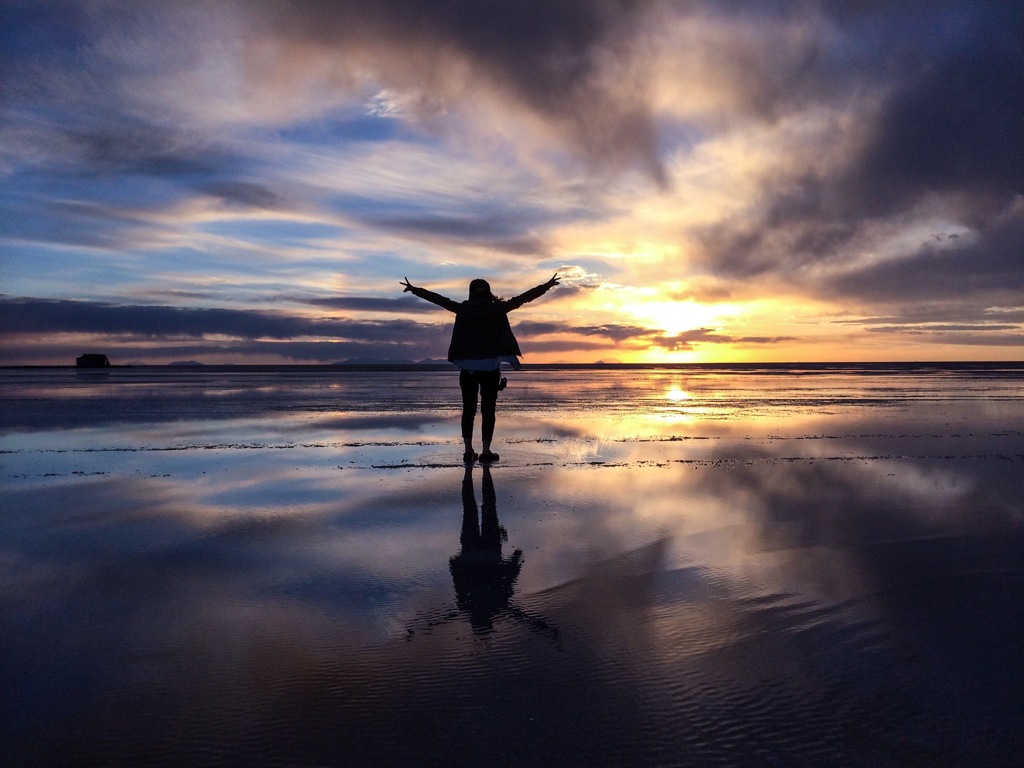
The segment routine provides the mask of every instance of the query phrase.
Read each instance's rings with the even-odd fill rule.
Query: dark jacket
[[[441,295],[419,287],[413,287],[409,290],[415,295],[453,312],[456,316],[448,353],[448,360],[485,359],[508,355],[521,356],[519,345],[511,329],[507,313],[545,294],[550,286],[540,285],[508,300],[493,300],[489,298],[475,298],[457,302]]]

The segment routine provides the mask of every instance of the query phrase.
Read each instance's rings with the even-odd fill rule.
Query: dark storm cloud
[[[226,336],[244,339],[294,339],[304,337],[339,338],[354,341],[380,343],[400,339],[416,341],[436,336],[436,327],[402,320],[374,321],[358,321],[343,319],[313,319],[266,311],[169,307],[165,306],[123,305],[67,300],[48,300],[21,298],[2,298],[0,302],[0,333],[11,336],[32,333],[82,333],[126,335],[138,338],[160,338]]]
[[[1024,93],[1024,11],[983,4],[963,14],[963,26],[958,37],[941,48],[922,54],[914,69],[901,74],[866,130],[866,139],[835,178],[807,180],[796,197],[783,198],[773,211],[779,220],[785,220],[786,209],[836,236],[837,244],[844,244],[863,221],[896,217],[935,197],[943,200],[957,223],[978,230],[982,239],[1000,242],[1020,236],[1021,218],[1001,222],[999,217],[1024,190],[1024,120],[1020,119],[1020,93]],[[980,284],[964,286],[968,290],[985,289],[984,280],[998,281],[1006,260],[1002,243],[991,242],[994,273],[978,276]],[[922,261],[932,262],[930,249],[923,249],[918,255]],[[1019,258],[1013,266],[1020,270]]]
[[[258,3],[271,33],[280,39],[337,50],[377,48],[396,59],[408,58],[408,68],[399,78],[403,84],[420,84],[432,92],[444,91],[441,73],[447,60],[462,62],[461,71],[497,89],[548,122],[597,166],[640,165],[663,181],[665,176],[658,155],[655,122],[643,95],[643,80],[627,64],[633,37],[650,10],[661,3],[623,0],[507,0],[498,4],[468,0],[353,0],[341,3],[328,0]]]
[[[1000,298],[1013,304],[1020,304],[1024,285],[1024,205],[1018,205],[1016,209],[987,223],[975,237],[958,239],[951,242],[927,243],[911,254],[831,278],[826,289],[835,295],[873,301],[915,301],[939,299],[954,299],[973,294],[985,296],[994,301]]]
[[[831,289],[839,295],[871,301],[900,297],[914,301],[970,293],[983,295],[1020,289],[1024,224],[1016,202],[1024,192],[1024,120],[1020,119],[1020,94],[1024,92],[1024,10],[1005,4],[851,4],[837,16],[842,32],[863,31],[866,18],[879,30],[887,20],[892,28],[882,36],[894,43],[892,58],[876,56],[866,40],[850,41],[873,55],[852,61],[863,78],[858,87],[881,94],[878,107],[860,109],[845,134],[837,131],[829,167],[766,179],[761,203],[754,212],[706,227],[699,235],[709,265],[719,275],[738,279],[778,273],[809,286],[801,273],[808,265],[829,264],[838,268],[864,250],[874,248],[878,230],[909,224],[924,205],[943,212],[951,225],[967,228],[977,235],[974,244],[944,249],[926,246],[895,261],[836,277]],[[838,90],[828,101],[853,98],[855,93]]]
[[[866,145],[837,185],[847,207],[870,216],[886,215],[908,209],[927,195],[955,195],[962,221],[969,226],[1003,206],[1010,196],[1024,192],[1024,122],[1020,116],[1020,95],[1024,90],[1024,14],[1022,10],[1015,19],[998,17],[963,50],[955,50],[937,61],[925,63],[923,72],[911,75],[890,94],[870,132]]]

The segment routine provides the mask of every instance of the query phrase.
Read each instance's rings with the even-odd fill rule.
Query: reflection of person
[[[509,558],[502,555],[502,545],[508,535],[498,520],[494,487],[489,465],[483,465],[482,506],[477,506],[472,477],[473,465],[466,466],[462,484],[462,520],[459,553],[449,558],[449,567],[456,593],[456,605],[451,609],[439,611],[432,616],[423,616],[408,628],[408,639],[413,638],[419,629],[428,629],[467,616],[475,635],[487,638],[496,620],[507,618],[549,638],[560,648],[559,630],[542,617],[520,607],[514,600],[515,584],[523,564],[523,552],[517,548]]]
[[[481,415],[482,449],[479,459],[486,464],[500,458],[490,450],[495,421],[495,408],[498,392],[505,387],[500,375],[500,364],[505,362],[518,369],[521,352],[508,320],[507,314],[542,295],[560,282],[556,273],[549,281],[508,300],[494,296],[487,281],[475,278],[469,285],[469,296],[466,301],[458,302],[410,283],[407,278],[402,283],[404,290],[452,312],[456,315],[447,359],[459,368],[463,405],[461,428],[465,446],[464,460],[473,461],[478,457],[472,446],[473,425],[479,395]]]
[[[471,467],[467,466],[462,486],[463,518],[460,540],[461,551],[450,559],[449,566],[455,588],[458,608],[467,614],[475,631],[486,632],[491,629],[494,617],[508,609],[513,593],[513,585],[520,572],[522,563],[522,551],[517,548],[509,558],[502,557],[502,542],[507,539],[507,532],[500,525],[497,517],[495,492],[489,469],[485,464],[483,471],[482,493],[483,499],[479,520],[473,485]]]

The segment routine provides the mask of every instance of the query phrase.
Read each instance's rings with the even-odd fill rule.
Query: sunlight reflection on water
[[[627,762],[670,765],[1014,764],[1022,744],[1024,528],[1019,479],[1024,457],[1024,395],[1020,371],[789,370],[525,371],[515,373],[498,409],[499,463],[487,474],[461,465],[456,383],[451,372],[118,370],[87,382],[66,371],[2,371],[0,566],[4,740],[14,765],[142,763],[280,764],[433,763],[609,765]]]

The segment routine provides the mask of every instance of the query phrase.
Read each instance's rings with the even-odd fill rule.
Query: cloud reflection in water
[[[793,765],[910,763],[1011,765],[1021,746],[1024,676],[1017,646],[1024,621],[1021,401],[1004,396],[999,407],[929,379],[933,398],[892,386],[883,403],[857,379],[829,382],[828,392],[778,381],[749,419],[740,416],[751,393],[745,380],[687,382],[687,390],[732,416],[679,423],[661,419],[671,376],[620,377],[623,401],[614,399],[614,377],[603,371],[590,387],[588,408],[554,408],[567,378],[518,374],[498,419],[503,461],[480,478],[480,506],[471,474],[461,465],[455,423],[433,407],[371,408],[372,399],[342,401],[312,380],[268,403],[265,384],[246,402],[246,379],[225,380],[227,408],[131,420],[131,381],[112,404],[96,396],[91,417],[59,432],[61,399],[49,400],[52,417],[37,430],[7,410],[0,545],[3,723],[15,764],[192,761],[207,753],[250,764],[343,763],[374,755],[381,764],[436,762],[610,764],[626,760],[685,765],[772,760]],[[793,404],[831,399],[818,411]]]

